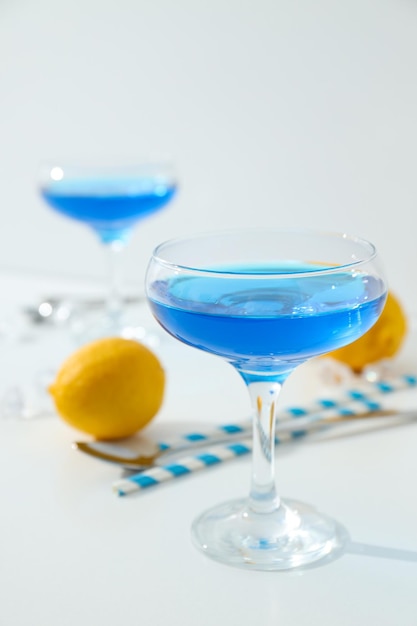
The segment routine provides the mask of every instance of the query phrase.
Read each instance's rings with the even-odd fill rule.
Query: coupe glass
[[[346,235],[296,230],[261,230],[222,232],[169,241],[157,247],[149,264],[146,281],[147,295],[154,316],[166,331],[184,343],[226,359],[242,377],[248,388],[253,407],[253,452],[251,485],[248,498],[224,503],[202,514],[193,524],[192,535],[197,547],[214,559],[232,565],[264,570],[284,570],[306,565],[322,559],[334,558],[343,552],[349,536],[342,525],[305,503],[280,498],[275,487],[274,455],[276,406],[283,383],[295,368],[306,361],[356,340],[376,322],[385,302],[387,288],[374,246],[364,240]]]
[[[170,161],[156,160],[146,160],[126,165],[89,163],[85,164],[65,164],[57,162],[43,168],[41,174],[41,194],[48,205],[63,215],[85,224],[93,230],[108,254],[109,270],[109,288],[105,313],[99,318],[86,323],[86,328],[81,327],[86,339],[108,334],[125,334],[125,323],[123,319],[123,301],[121,290],[119,271],[119,257],[128,242],[134,228],[138,222],[165,207],[172,200],[177,188],[177,184],[173,166]],[[143,339],[146,331],[138,328],[135,332]]]

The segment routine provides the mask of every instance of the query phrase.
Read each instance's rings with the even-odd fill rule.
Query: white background
[[[373,240],[383,256],[391,286],[407,307],[417,309],[417,292],[412,281],[417,259],[415,238],[417,197],[417,2],[408,0],[155,0],[0,0],[0,207],[2,218],[0,233],[0,267],[104,280],[105,267],[100,246],[89,229],[49,211],[37,195],[38,165],[48,159],[103,156],[130,159],[152,152],[173,154],[182,186],[176,201],[164,211],[139,224],[124,258],[124,270],[129,281],[141,290],[146,263],[154,245],[171,236],[238,225],[305,226],[350,232]]]
[[[105,282],[102,250],[89,229],[49,211],[37,195],[37,170],[43,160],[101,156],[129,159],[150,152],[169,152],[175,157],[182,188],[173,205],[137,227],[123,265],[130,282],[142,289],[145,266],[152,248],[161,240],[186,233],[236,225],[304,226],[347,231],[372,239],[383,255],[391,285],[409,308],[417,312],[416,263],[417,147],[417,1],[409,0],[0,0],[0,304],[32,298],[37,279],[6,282],[7,268],[51,275],[48,286],[73,276]],[[416,625],[416,517],[415,486],[417,441],[415,423],[348,436],[348,432],[281,448],[277,455],[278,492],[311,503],[342,522],[364,554],[350,552],[329,566],[282,576],[228,568],[209,560],[192,547],[189,528],[194,517],[210,505],[247,493],[250,469],[246,458],[134,497],[119,500],[110,489],[120,470],[76,453],[69,444],[78,436],[57,419],[0,420],[3,468],[0,474],[1,502],[0,623],[9,626],[166,625],[313,626]],[[250,412],[242,382],[227,364],[177,343],[166,364],[170,379],[160,425],[178,431],[187,423],[234,422]],[[61,358],[61,347],[50,327],[38,328],[46,333],[41,355],[37,342],[2,346],[0,383],[18,374],[18,383]],[[282,403],[292,405],[317,393],[318,379],[302,368],[289,383]],[[396,409],[417,407],[416,391],[387,401]],[[415,342],[408,345],[411,365],[416,355]]]

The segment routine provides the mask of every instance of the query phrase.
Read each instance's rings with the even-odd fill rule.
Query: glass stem
[[[275,432],[277,399],[282,387],[282,381],[269,381],[247,383],[253,409],[253,439],[251,487],[249,498],[249,506],[252,511],[260,514],[269,513],[277,509],[280,505],[280,498],[276,491],[275,480]]]
[[[121,287],[121,276],[120,265],[121,254],[124,248],[123,242],[119,241],[113,241],[106,244],[107,253],[108,269],[109,282],[107,300],[107,312],[114,322],[115,321],[119,320],[122,314],[123,306],[123,301]]]

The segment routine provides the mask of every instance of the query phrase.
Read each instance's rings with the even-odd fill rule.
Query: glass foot
[[[264,514],[256,513],[250,509],[248,501],[243,499],[224,503],[205,512],[196,519],[192,527],[192,536],[194,544],[204,553],[213,559],[232,566],[269,571],[286,570],[332,560],[342,555],[349,540],[349,535],[343,526],[306,504],[292,500],[281,500],[281,504],[276,512]]]

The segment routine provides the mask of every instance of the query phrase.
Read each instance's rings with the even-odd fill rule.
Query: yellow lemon
[[[400,303],[396,297],[389,291],[384,309],[375,325],[361,337],[352,343],[330,353],[324,356],[330,356],[348,365],[354,372],[360,373],[366,365],[394,356],[399,351],[407,332],[407,319]]]
[[[102,440],[123,438],[131,435],[145,426],[157,413],[162,403],[165,383],[165,373],[157,356],[146,347],[136,341],[119,338],[104,338],[85,345],[72,354],[62,365],[57,374],[55,382],[48,389],[54,401],[58,414],[68,423],[75,428]]]

